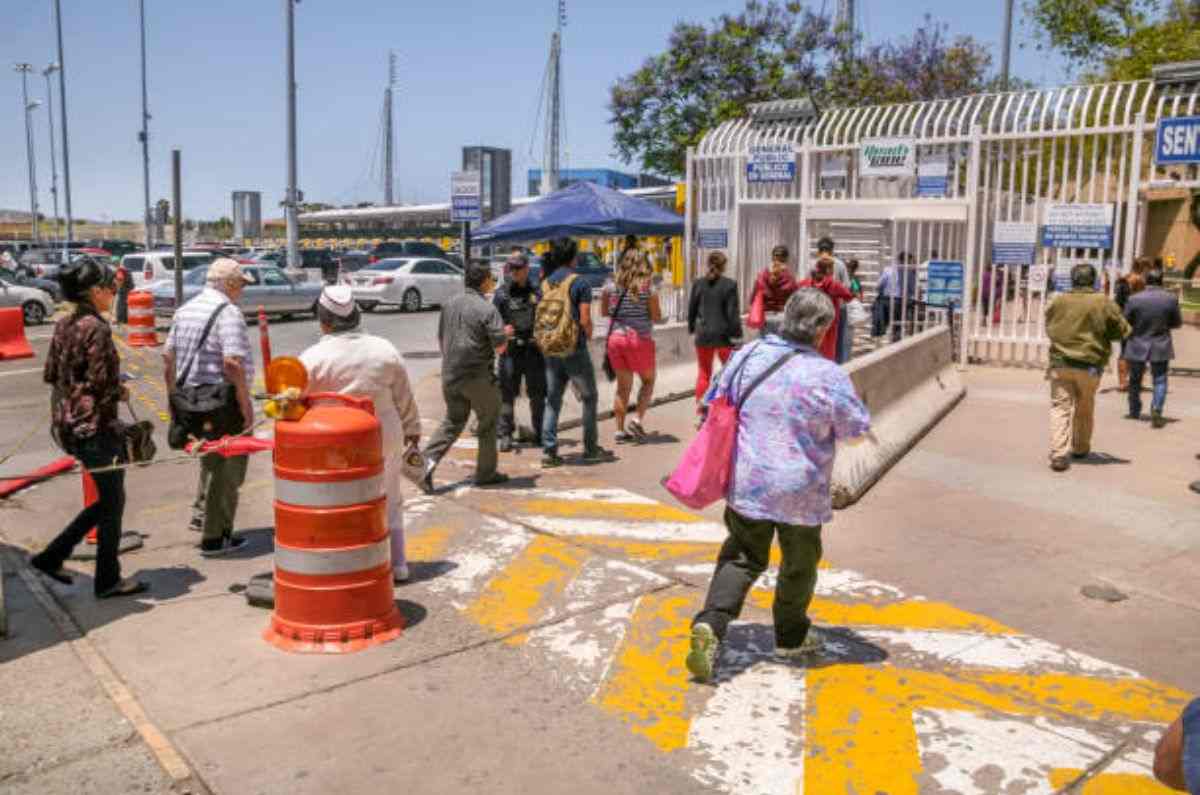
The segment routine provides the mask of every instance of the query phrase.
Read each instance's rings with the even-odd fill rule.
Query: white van
[[[121,261],[122,266],[132,274],[135,289],[151,286],[156,282],[173,278],[174,266],[174,252],[169,250],[160,251],[140,252],[124,256]],[[197,267],[208,266],[216,257],[211,251],[183,251],[183,270],[187,272]]]

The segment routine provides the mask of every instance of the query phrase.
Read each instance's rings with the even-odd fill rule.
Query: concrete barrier
[[[853,504],[899,460],[965,396],[966,390],[959,372],[952,360],[952,345],[949,328],[940,326],[852,361],[845,366],[857,391],[872,415],[872,434],[864,439],[839,445],[832,476],[831,486],[834,508],[844,508]]]

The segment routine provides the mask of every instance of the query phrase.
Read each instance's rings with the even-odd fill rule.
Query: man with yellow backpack
[[[564,463],[558,452],[558,421],[567,385],[571,385],[582,406],[583,441],[584,445],[583,462],[592,463],[615,460],[613,454],[599,446],[597,417],[598,395],[595,373],[587,346],[594,326],[591,314],[592,288],[577,276],[574,267],[579,247],[571,238],[559,238],[552,241],[543,261],[544,278],[541,299],[535,315],[534,339],[546,360],[547,399],[542,431],[543,468],[559,467]]]

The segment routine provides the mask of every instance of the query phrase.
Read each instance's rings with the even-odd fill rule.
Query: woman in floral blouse
[[[66,299],[74,303],[74,310],[56,324],[44,371],[44,381],[53,387],[51,431],[63,450],[76,457],[86,470],[99,470],[126,462],[122,425],[117,417],[117,406],[129,395],[120,381],[120,364],[108,322],[100,315],[112,309],[116,289],[113,273],[105,266],[90,261],[64,271],[60,277]],[[94,591],[98,598],[130,595],[146,591],[146,585],[136,580],[121,578],[118,551],[125,502],[124,469],[92,472],[98,492],[98,501],[83,509],[45,549],[31,559],[31,565],[55,581],[69,585],[73,578],[62,566],[74,548],[94,526],[99,528]]]
[[[817,651],[822,643],[806,614],[817,582],[817,566],[822,555],[821,526],[832,519],[830,482],[837,441],[867,434],[871,420],[844,369],[815,350],[836,317],[833,303],[823,291],[802,287],[788,300],[778,334],[768,334],[733,357],[709,391],[709,401],[722,394],[740,406],[736,444],[725,517],[728,536],[721,549],[704,608],[694,619],[687,667],[701,682],[711,678],[719,644],[730,622],[736,619],[752,584],[767,567],[772,539],[778,535],[782,556],[773,606],[777,655],[787,658]],[[766,376],[749,395],[753,383]]]

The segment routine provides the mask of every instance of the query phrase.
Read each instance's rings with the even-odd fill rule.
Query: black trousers
[[[121,578],[118,554],[125,503],[125,469],[92,474],[98,491],[98,501],[82,510],[62,532],[40,553],[32,559],[39,567],[49,570],[58,570],[93,526],[98,527],[98,540],[94,589],[95,595],[101,595],[119,583]],[[115,435],[103,434],[81,442],[76,456],[84,467],[90,469],[110,466],[114,463],[125,463],[122,447]]]
[[[544,416],[547,387],[544,355],[532,344],[518,345],[514,341],[507,352],[499,358],[498,371],[502,402],[497,432],[499,438],[511,438],[516,431],[515,402],[520,394],[522,381],[524,381],[530,404],[531,425],[536,436],[540,438]]]
[[[782,555],[773,607],[776,648],[796,648],[802,644],[811,626],[807,611],[813,597],[817,580],[817,567],[823,552],[819,526],[792,525],[747,518],[727,507],[724,518],[729,534],[720,551],[703,610],[695,617],[693,624],[707,622],[719,639],[723,639],[729,624],[740,615],[746,596],[759,576],[767,569],[772,539],[778,534]]]

